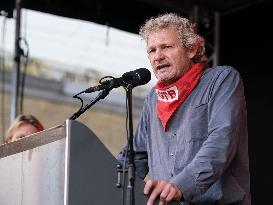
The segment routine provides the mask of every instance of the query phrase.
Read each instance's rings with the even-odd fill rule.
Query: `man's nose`
[[[164,59],[165,58],[164,54],[161,50],[157,50],[155,53],[154,57],[154,61],[160,61]]]

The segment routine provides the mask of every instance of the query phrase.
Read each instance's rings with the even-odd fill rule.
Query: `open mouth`
[[[160,64],[156,66],[156,70],[160,70],[166,68],[170,66],[170,64],[166,63],[164,64]]]

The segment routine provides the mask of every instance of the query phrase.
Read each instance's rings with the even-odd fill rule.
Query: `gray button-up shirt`
[[[248,153],[248,143],[246,109],[243,85],[242,81],[238,72],[231,67],[225,66],[221,66],[213,68],[209,68],[204,71],[200,80],[196,87],[174,114],[169,121],[165,130],[163,129],[162,124],[157,115],[156,105],[157,101],[157,96],[153,88],[145,101],[141,118],[136,130],[134,138],[135,162],[137,175],[143,178],[149,171],[149,178],[156,179],[166,180],[176,184],[181,189],[186,205],[188,202],[199,204],[211,204],[216,202],[220,204],[229,204],[239,202],[239,204],[250,205],[250,187]],[[121,151],[117,158],[118,160],[123,161],[124,155]]]

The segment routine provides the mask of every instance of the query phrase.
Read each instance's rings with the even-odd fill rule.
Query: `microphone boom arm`
[[[69,119],[74,120],[76,119],[88,109],[98,101],[105,98],[109,93],[112,88],[107,88],[109,89],[106,89],[100,92],[96,98],[84,107],[82,106],[81,107],[78,111],[73,114]],[[81,93],[78,94],[73,97],[76,98],[77,98],[81,100],[82,104],[83,106],[83,103],[82,99],[77,96]]]
[[[132,92],[132,88],[137,87],[135,86],[143,85],[149,82],[151,78],[151,74],[150,71],[145,68],[140,68],[133,71],[127,72],[123,74],[120,78],[115,78],[111,76],[107,76],[103,77],[100,81],[101,84],[97,86],[88,88],[85,90],[73,96],[73,98],[77,98],[77,99],[81,100],[82,105],[80,109],[72,115],[69,119],[74,120],[77,118],[93,105],[98,101],[105,98],[113,88],[116,88],[121,86],[129,88],[130,92]],[[90,93],[95,92],[97,91],[101,91],[97,97],[89,104],[87,104],[84,108],[83,105],[83,101],[79,96],[80,94],[85,93]],[[107,81],[102,82],[102,79],[107,79],[105,78],[110,78],[110,80],[105,80]]]

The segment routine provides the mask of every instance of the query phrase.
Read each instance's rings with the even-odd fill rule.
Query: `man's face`
[[[184,47],[175,29],[173,28],[162,29],[152,33],[148,36],[147,43],[147,50],[149,59],[153,69],[153,71],[158,80],[164,82],[165,85],[169,85],[177,80],[187,72],[192,66],[191,62],[191,58],[194,58],[195,52]]]
[[[26,123],[22,123],[18,128],[13,131],[12,136],[12,137],[9,142],[12,142],[22,138],[28,135],[35,133],[39,131],[37,128],[30,124]]]

